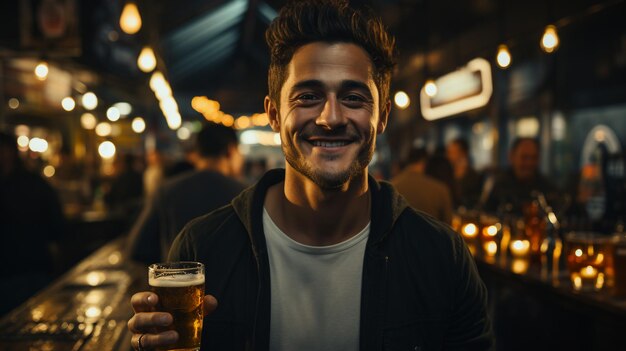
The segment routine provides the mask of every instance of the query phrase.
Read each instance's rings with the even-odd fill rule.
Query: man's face
[[[280,100],[280,109],[266,97],[266,109],[274,131],[280,132],[283,150],[288,166],[310,179],[323,189],[337,189],[353,178],[364,173],[374,153],[376,135],[384,132],[390,105],[386,102],[382,114],[379,103],[379,93],[372,76],[373,72],[372,63],[367,53],[356,44],[313,42],[297,49],[287,67],[287,77],[281,89]]]
[[[449,143],[446,149],[446,154],[448,159],[453,165],[464,159],[466,156],[462,148],[455,142],[451,142],[453,143]]]
[[[518,144],[517,148],[511,152],[509,156],[512,168],[517,179],[524,181],[532,180],[538,172],[539,158],[539,150],[534,141],[526,140]]]

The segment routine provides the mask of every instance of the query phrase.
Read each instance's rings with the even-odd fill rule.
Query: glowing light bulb
[[[138,32],[142,26],[142,22],[139,11],[135,3],[129,1],[124,7],[120,17],[120,26],[123,31],[128,34],[134,34]]]
[[[433,80],[428,80],[425,84],[424,88],[426,93],[429,97],[433,97],[437,94],[438,90],[437,86]]]
[[[156,58],[153,50],[149,46],[145,46],[141,51],[137,61],[138,66],[142,72],[148,73],[154,70],[156,66]]]
[[[98,152],[99,154],[102,158],[109,159],[114,157],[116,152],[116,148],[114,144],[109,141],[105,141],[100,144],[98,148]]]
[[[511,56],[507,46],[503,44],[499,46],[496,59],[497,63],[500,68],[506,68],[510,65],[511,61]]]
[[[410,99],[408,95],[403,91],[399,91],[395,94],[394,98],[394,102],[398,108],[403,109],[407,108],[410,104]]]
[[[142,117],[138,117],[134,118],[131,125],[132,129],[135,133],[141,133],[145,130],[146,126],[145,122]]]
[[[113,122],[114,122],[120,119],[120,110],[115,107],[111,107],[107,109],[106,115],[109,120]]]
[[[72,111],[75,107],[75,102],[73,98],[69,97],[65,97],[62,101],[61,104],[64,110],[70,112],[68,111]]]
[[[540,47],[547,53],[551,53],[555,51],[558,47],[559,43],[559,39],[555,25],[548,25],[545,29],[544,33],[542,37]]]
[[[82,97],[82,103],[83,107],[87,110],[92,110],[96,108],[98,104],[98,100],[96,95],[95,94],[91,92],[86,92]]]
[[[38,79],[43,81],[47,78],[49,71],[48,65],[46,61],[41,61],[36,67],[34,72]]]

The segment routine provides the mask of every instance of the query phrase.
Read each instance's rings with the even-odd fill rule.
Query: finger
[[[134,349],[139,350],[139,338],[144,335],[141,339],[141,343],[142,349],[148,350],[152,350],[158,347],[161,347],[173,344],[178,340],[178,332],[171,330],[162,333],[156,334],[134,334],[131,339],[131,345]]]
[[[151,328],[160,327],[165,327],[171,325],[173,321],[173,318],[171,314],[163,312],[142,312],[134,315],[128,322],[128,328],[131,332],[136,333],[145,333],[152,330]]]
[[[204,316],[205,316],[211,313],[216,309],[218,304],[217,300],[214,296],[210,295],[205,295],[204,297],[203,312]]]
[[[158,301],[158,296],[151,292],[140,292],[135,294],[131,298],[131,305],[135,313],[142,312],[152,312]]]

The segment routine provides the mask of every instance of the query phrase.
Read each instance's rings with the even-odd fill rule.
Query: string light
[[[540,45],[543,51],[550,53],[555,52],[559,45],[559,39],[557,31],[555,25],[548,25],[545,29],[541,41]]]
[[[124,7],[120,17],[120,26],[122,30],[126,33],[131,35],[137,33],[140,29],[142,25],[142,22],[139,11],[135,3],[129,1]]]
[[[403,91],[399,91],[395,94],[394,99],[394,101],[397,107],[401,109],[406,109],[410,104],[410,99],[408,95],[408,94]]]
[[[148,73],[152,71],[156,68],[156,58],[153,50],[149,46],[145,46],[141,51],[139,56],[137,62],[139,69],[145,73]]]
[[[35,74],[39,80],[44,81],[42,80],[46,80],[49,72],[49,70],[47,62],[43,61],[41,61],[35,68]]]

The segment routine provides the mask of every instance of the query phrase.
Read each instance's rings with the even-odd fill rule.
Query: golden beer
[[[149,268],[149,284],[153,292],[158,295],[158,301],[157,310],[170,313],[173,318],[173,323],[168,329],[177,331],[179,335],[178,341],[165,350],[200,350],[203,317],[204,277],[204,267],[201,263],[193,262],[176,262],[172,263],[153,264]]]

